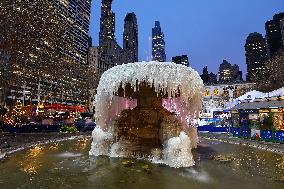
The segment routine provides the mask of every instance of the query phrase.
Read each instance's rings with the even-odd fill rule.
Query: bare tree
[[[284,51],[282,50],[280,50],[274,58],[270,60],[266,63],[266,68],[263,74],[259,75],[257,81],[258,79],[258,89],[265,92],[268,92],[284,87]]]

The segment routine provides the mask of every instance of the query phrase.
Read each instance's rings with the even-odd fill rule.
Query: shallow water
[[[233,189],[237,188],[250,189],[270,188],[277,189],[284,189],[284,156],[247,147],[235,145],[206,141],[202,142],[197,150],[194,151],[195,167],[187,168],[174,169],[164,165],[152,164],[147,161],[141,160],[131,160],[103,157],[89,158],[90,140],[77,140],[63,142],[44,146],[38,146],[26,151],[12,155],[4,160],[0,161],[0,189],[17,188],[41,189],[50,188],[54,189],[65,188],[80,188],[84,189],[93,188],[121,188],[125,189],[130,188],[157,189],[155,188],[172,189],[181,189],[185,188],[196,189]]]

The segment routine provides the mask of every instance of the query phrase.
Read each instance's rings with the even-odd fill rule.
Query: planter
[[[265,141],[269,142],[273,141],[273,131],[271,130],[261,130],[260,132],[260,136],[263,141]]]
[[[282,143],[284,143],[284,131],[276,131],[274,134],[274,138],[275,142]]]

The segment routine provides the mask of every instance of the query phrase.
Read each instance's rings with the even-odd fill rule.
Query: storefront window
[[[280,113],[274,113],[274,118],[273,122],[275,130],[280,130],[284,129],[283,126],[283,113],[282,112]]]

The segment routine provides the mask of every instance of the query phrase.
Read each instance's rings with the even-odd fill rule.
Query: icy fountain
[[[197,147],[197,132],[194,119],[199,113],[201,106],[203,83],[197,72],[190,68],[172,63],[150,62],[143,62],[141,63],[132,63],[116,66],[107,71],[102,76],[97,91],[96,99],[95,103],[96,111],[95,115],[97,126],[93,132],[93,139],[91,149],[89,153],[92,156],[106,155],[112,157],[141,157],[148,158],[153,162],[166,164],[172,167],[188,167],[194,165],[194,161],[190,150]]]

